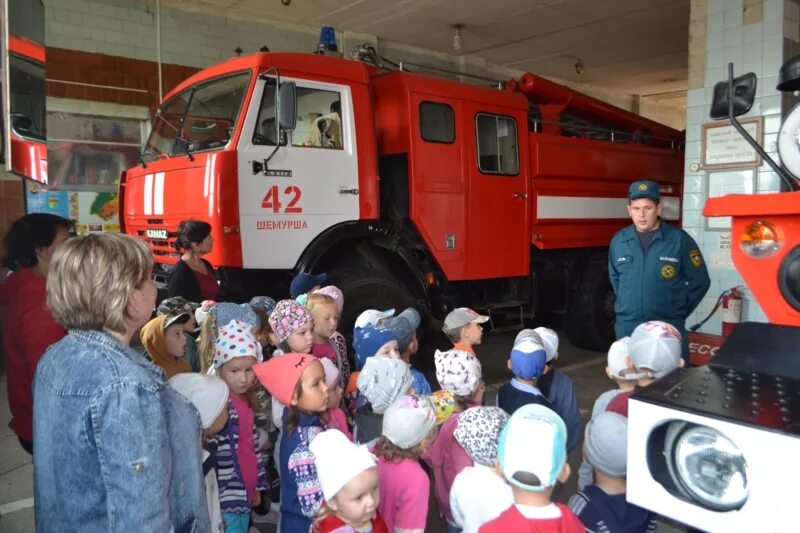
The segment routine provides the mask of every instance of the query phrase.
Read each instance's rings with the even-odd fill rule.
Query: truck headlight
[[[672,445],[668,442],[666,447],[671,448],[673,472],[679,485],[689,497],[706,508],[721,511],[727,511],[740,508],[748,498],[748,485],[747,464],[742,453],[731,440],[718,431],[709,427],[692,425],[683,428],[676,435]]]
[[[773,256],[779,249],[781,245],[781,241],[777,227],[768,221],[759,220],[746,227],[740,237],[740,245],[745,254],[751,257],[758,258],[767,258]]]

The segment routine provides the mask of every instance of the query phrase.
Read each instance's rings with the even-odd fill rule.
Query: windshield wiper
[[[193,162],[195,158],[192,154],[190,149],[190,145],[191,141],[176,135],[176,143],[180,143],[182,145],[185,154],[190,162]]]

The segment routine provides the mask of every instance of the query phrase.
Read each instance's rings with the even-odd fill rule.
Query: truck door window
[[[341,97],[339,92],[298,86],[296,92],[297,126],[291,134],[292,146],[334,149],[343,149],[343,134],[341,112]],[[263,95],[252,143],[258,145],[275,145],[275,79],[268,79]],[[287,141],[282,139],[281,145]]]
[[[454,112],[451,106],[446,104],[430,102],[422,102],[419,108],[420,134],[424,141],[439,143],[453,143],[455,138]]]
[[[479,170],[484,173],[506,175],[516,175],[519,171],[517,132],[516,122],[514,118],[488,114],[477,114],[476,119],[476,133],[478,164]]]
[[[10,110],[10,122],[13,130],[18,136],[40,141],[46,139],[45,126],[45,69],[43,65],[14,55],[9,55],[9,64],[10,79],[9,88]]]

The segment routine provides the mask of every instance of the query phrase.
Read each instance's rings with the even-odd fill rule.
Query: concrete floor
[[[5,387],[6,378],[4,372],[0,377],[1,396],[0,405],[0,437],[2,444],[0,448],[0,533],[27,533],[33,531],[32,466],[30,458],[19,445],[15,436],[8,428],[9,415]],[[605,375],[604,370],[606,357],[604,353],[575,349],[562,335],[558,367],[569,375],[575,383],[580,408],[585,421],[597,396],[614,385]],[[477,347],[477,354],[482,363],[487,389],[486,405],[493,405],[497,388],[510,378],[506,363],[516,332],[486,333],[483,344]],[[569,458],[573,474],[567,484],[558,487],[554,494],[556,500],[564,502],[576,491],[576,475],[581,458],[580,447]],[[445,532],[444,524],[431,509],[427,532]],[[663,522],[658,529],[663,532],[683,531]],[[274,526],[263,524],[253,524],[263,532],[275,531]],[[431,360],[432,346],[422,356],[425,361]],[[430,375],[430,382],[435,384],[435,377]],[[443,350],[448,346],[437,346]]]

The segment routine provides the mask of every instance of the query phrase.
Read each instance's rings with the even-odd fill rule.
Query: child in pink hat
[[[287,353],[255,366],[254,371],[259,381],[276,400],[287,406],[283,416],[283,431],[279,445],[281,492],[281,533],[308,531],[323,501],[322,491],[314,463],[314,456],[309,447],[313,438],[325,429],[320,416],[327,411],[329,398],[324,368],[320,360],[307,353]]]

